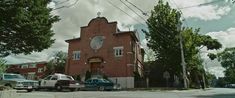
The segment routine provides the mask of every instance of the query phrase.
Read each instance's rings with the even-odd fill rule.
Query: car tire
[[[27,92],[32,92],[34,90],[32,89],[27,89]]]
[[[6,84],[3,86],[9,87],[7,88],[12,88],[12,85],[10,84]]]
[[[55,87],[57,91],[62,91],[62,86],[60,85],[56,85]]]
[[[40,87],[38,87],[33,90],[38,91],[40,90]]]
[[[104,91],[105,89],[105,87],[104,86],[100,86],[98,90],[100,91]]]
[[[70,88],[71,93],[72,92],[76,90],[76,88]]]

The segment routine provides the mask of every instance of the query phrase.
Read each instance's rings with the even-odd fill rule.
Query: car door
[[[85,86],[86,90],[91,90],[92,88],[92,79],[90,79],[85,82]]]
[[[47,79],[46,86],[49,87],[55,87],[55,85],[58,80],[58,76],[54,75],[48,80]]]
[[[98,88],[98,79],[92,79],[91,83],[90,84],[90,88],[93,90],[97,90]]]
[[[95,88],[97,88],[99,84],[99,80],[98,79],[94,79],[93,82],[92,86]]]
[[[50,75],[46,77],[40,81],[40,87],[47,87],[47,82],[51,79],[52,75]]]

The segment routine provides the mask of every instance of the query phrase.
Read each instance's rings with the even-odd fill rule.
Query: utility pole
[[[181,27],[181,23],[179,23],[178,26],[178,30],[180,33],[180,43],[181,57],[181,62],[183,74],[184,86],[185,90],[186,89],[188,88],[187,81],[186,68],[186,64],[184,56],[184,53],[182,41]]]

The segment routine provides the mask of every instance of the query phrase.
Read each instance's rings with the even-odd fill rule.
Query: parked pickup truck
[[[28,90],[26,91],[30,92],[34,89],[37,89],[38,87],[38,81],[30,80],[25,79],[22,75],[18,74],[8,73],[4,73],[0,74],[0,85],[2,85],[6,86],[19,90]]]

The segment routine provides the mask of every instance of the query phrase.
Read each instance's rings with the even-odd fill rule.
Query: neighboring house
[[[106,18],[102,17],[98,17],[93,19],[89,22],[88,26],[81,27],[80,38],[76,38],[67,40],[66,41],[69,45],[68,50],[68,54],[67,63],[65,69],[65,73],[73,76],[80,75],[82,79],[84,79],[86,72],[90,71],[93,76],[105,75],[106,76],[115,83],[119,83],[123,88],[134,88],[134,76],[133,72],[138,72],[142,77],[143,73],[143,66],[142,61],[143,63],[144,50],[141,48],[139,38],[138,40],[137,32],[133,31],[120,31],[117,26],[117,22],[108,22]]]
[[[26,77],[25,78],[34,80],[43,78],[43,77],[45,74],[46,70],[46,66],[47,62],[29,62],[29,63],[13,64],[8,65],[6,72],[9,73],[17,73],[22,75]]]

